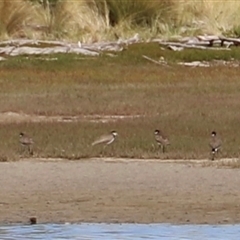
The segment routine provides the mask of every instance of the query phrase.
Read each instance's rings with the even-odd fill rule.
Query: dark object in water
[[[32,225],[37,224],[37,218],[36,217],[32,217],[28,220],[30,220],[30,224]]]

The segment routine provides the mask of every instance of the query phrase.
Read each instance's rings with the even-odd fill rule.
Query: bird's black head
[[[20,132],[19,136],[22,137],[24,136],[24,133],[22,132]]]
[[[214,137],[216,136],[216,131],[212,131],[211,135]]]
[[[114,137],[118,135],[118,133],[114,130],[112,131],[111,132],[111,133]]]
[[[154,132],[155,135],[159,134],[160,132],[157,128]]]

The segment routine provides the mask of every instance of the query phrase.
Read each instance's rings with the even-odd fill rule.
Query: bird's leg
[[[19,153],[21,154],[23,150],[23,147],[20,143],[19,148]]]
[[[161,144],[159,145],[162,153],[164,152],[163,145]]]
[[[105,152],[107,145],[104,145],[103,149],[103,153],[105,153]]]
[[[165,147],[166,146],[162,145],[162,152],[165,153]]]
[[[20,154],[23,155],[24,154],[26,150],[25,146],[21,144],[20,147]]]
[[[29,146],[28,144],[27,148],[30,155],[31,153],[30,144]]]
[[[103,155],[103,148],[100,153],[100,159]]]
[[[212,156],[211,160],[214,161],[215,157],[215,152],[216,154],[215,149],[212,149]]]
[[[30,144],[28,147],[29,154],[32,155],[33,155],[33,148]]]
[[[104,145],[100,153],[100,157],[102,157],[105,151],[105,149],[107,145]]]

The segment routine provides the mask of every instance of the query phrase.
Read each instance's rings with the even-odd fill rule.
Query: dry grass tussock
[[[223,3],[222,1],[206,0],[194,0],[190,1],[186,0],[184,1],[179,1],[179,4],[177,4],[177,8],[178,13],[177,15],[178,25],[191,26],[194,31],[201,32],[208,34],[216,34],[216,35],[229,33],[233,34],[234,33],[238,35],[239,33],[236,32],[239,27],[239,22],[240,18],[239,14],[240,6],[240,1],[238,0],[228,1]]]
[[[33,10],[31,3],[27,1],[19,0],[14,0],[10,1],[4,0],[0,0],[0,35],[1,39],[4,39],[10,37],[17,37],[26,36],[28,31],[26,27],[27,24],[31,23],[34,19],[35,16],[32,10]]]
[[[25,0],[0,0],[0,34],[1,38],[9,38],[21,37],[49,39],[65,39],[84,42],[91,42],[108,40],[133,36],[137,31],[144,40],[151,37],[169,37],[194,34],[199,33],[240,35],[239,27],[240,17],[239,13],[240,7],[240,0],[223,2],[211,0],[210,1],[204,0],[167,1],[159,0],[155,1],[139,0],[99,0],[57,1],[55,5],[48,4],[44,7],[36,1],[32,2]]]

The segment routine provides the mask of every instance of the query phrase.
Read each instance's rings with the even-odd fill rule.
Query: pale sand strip
[[[156,222],[181,223],[240,223],[240,169],[233,169],[219,168],[215,166],[205,167],[192,161],[184,160],[184,163],[176,164],[176,160],[166,160],[162,161],[154,160],[141,160],[99,159],[72,161],[49,159],[31,159],[24,161],[0,163],[0,223],[26,223],[29,217],[36,216],[39,222],[135,222],[143,223]],[[205,160],[198,160],[199,164]]]

